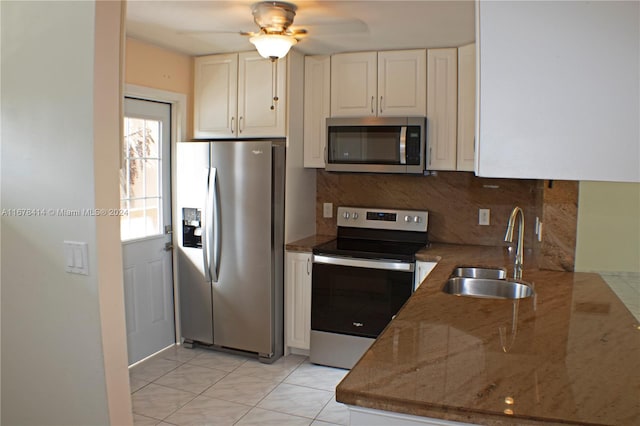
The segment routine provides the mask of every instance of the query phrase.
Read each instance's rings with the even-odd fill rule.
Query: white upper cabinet
[[[476,87],[475,56],[476,48],[475,43],[458,48],[458,103],[457,107],[458,111],[457,134],[457,171],[474,171],[475,161],[475,91]]]
[[[274,64],[270,60],[262,58],[257,52],[244,52],[239,54],[238,81],[238,137],[256,137],[285,136],[286,129],[285,125],[286,111],[286,58],[280,59]]]
[[[284,137],[286,133],[286,58],[278,60],[275,66],[270,60],[262,58],[257,52],[245,52],[238,54],[227,54],[199,57],[195,59],[194,85],[194,138]]]
[[[333,55],[331,59],[331,117],[398,116],[426,116],[426,55],[424,49],[399,51],[347,53]]]
[[[427,54],[427,125],[428,129],[427,140],[428,151],[427,158],[427,170],[456,170],[457,164],[456,156],[457,144],[457,89],[458,85],[457,74],[457,64],[458,54],[456,48],[447,48],[443,49],[428,49]]]
[[[378,52],[378,96],[377,103],[379,116],[426,116],[426,53],[424,49],[416,50],[390,51]]]
[[[194,111],[194,134],[195,138],[219,137],[235,137],[236,124],[237,104],[238,54],[222,54],[195,58],[194,80],[195,84],[194,97],[195,104]]]
[[[304,83],[304,167],[319,168],[325,168],[324,154],[326,143],[326,120],[330,115],[330,80],[331,66],[330,56],[305,56]]]
[[[476,8],[479,82],[476,174],[490,177],[640,182],[640,2],[586,1],[554,2],[509,2],[479,1]]]
[[[349,53],[333,55],[331,59],[331,115],[335,117],[354,116],[359,117],[376,115],[377,107],[376,101],[377,95],[377,52],[362,52],[360,53]]]

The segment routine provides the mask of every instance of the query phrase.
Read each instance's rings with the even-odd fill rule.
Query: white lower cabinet
[[[416,261],[415,272],[414,277],[414,292],[429,274],[433,270],[438,263],[435,262]]]
[[[285,330],[285,352],[304,352],[309,350],[310,344],[311,314],[311,288],[312,254],[309,252],[286,252],[285,257],[285,291],[284,300],[285,310],[284,314]]]
[[[471,426],[472,424],[446,420],[423,417],[405,414],[352,406],[349,405],[350,419],[349,426],[386,426],[390,425],[399,426],[422,426],[426,425],[433,426]]]

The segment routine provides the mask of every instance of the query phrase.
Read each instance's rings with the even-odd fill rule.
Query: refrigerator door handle
[[[213,226],[212,221],[210,218],[213,208],[212,207],[212,174],[215,173],[215,169],[210,169],[207,178],[207,186],[204,205],[203,209],[202,234],[203,263],[204,267],[205,277],[208,282],[211,282],[212,278],[210,268],[211,260],[210,251],[211,242],[210,239],[210,231]]]
[[[211,202],[212,210],[211,220],[212,226],[210,232],[214,235],[210,235],[214,241],[213,250],[213,264],[210,263],[210,271],[213,281],[217,283],[219,276],[219,272],[221,249],[221,208],[217,169],[212,167],[213,182],[210,191],[212,195],[212,204]]]

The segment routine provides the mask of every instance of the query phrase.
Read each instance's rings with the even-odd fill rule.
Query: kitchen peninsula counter
[[[439,262],[437,266],[336,389],[336,401],[354,406],[453,421],[491,425],[522,424],[587,424],[632,425],[640,424],[640,329],[636,320],[598,274],[561,272],[527,269],[527,257],[522,280],[533,284],[536,296],[517,301],[460,297],[443,293],[441,289],[455,267],[461,265],[507,268],[511,275],[512,259],[507,248],[442,244],[434,244],[417,255],[418,260]]]

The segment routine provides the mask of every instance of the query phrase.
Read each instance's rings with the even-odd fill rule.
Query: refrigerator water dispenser
[[[182,208],[183,247],[202,248],[202,243],[201,238],[202,234],[201,221],[201,210],[196,208]]]

